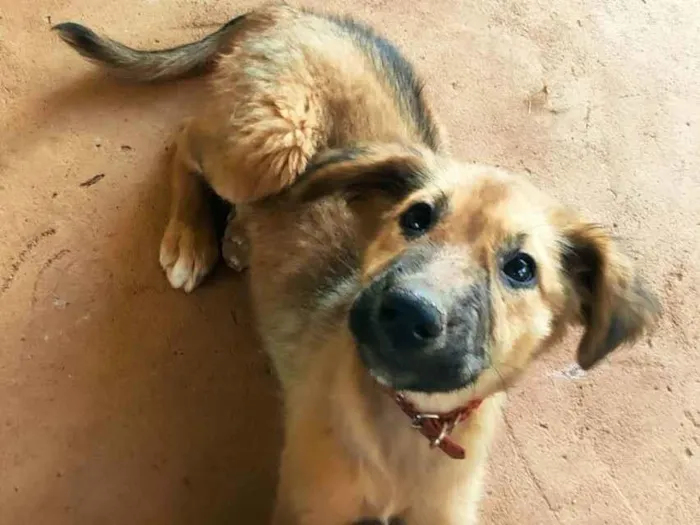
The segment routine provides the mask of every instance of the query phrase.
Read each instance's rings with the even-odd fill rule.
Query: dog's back
[[[169,49],[156,51],[135,50],[74,23],[60,24],[55,28],[63,40],[85,57],[121,77],[138,82],[167,81],[214,69],[213,90],[207,117],[213,134],[235,136],[235,141],[227,145],[222,163],[240,173],[236,188],[228,192],[220,180],[209,181],[221,195],[235,202],[254,200],[276,193],[293,182],[304,171],[312,157],[323,150],[363,142],[387,142],[420,143],[433,150],[441,149],[441,135],[423,94],[423,86],[412,66],[392,44],[368,27],[350,19],[322,15],[284,5],[272,5],[235,18],[215,32],[199,41]]]

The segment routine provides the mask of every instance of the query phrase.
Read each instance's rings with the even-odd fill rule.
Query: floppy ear
[[[398,202],[411,193],[423,187],[429,181],[427,164],[429,152],[396,144],[372,144],[370,145],[359,145],[347,148],[329,150],[313,158],[308,168],[290,189],[291,198],[301,202],[308,202],[332,195],[338,195],[352,202],[378,198],[387,199],[392,203]]]
[[[636,273],[629,260],[617,247],[609,236],[600,228],[590,225],[577,225],[565,233],[564,266],[579,302],[581,318],[586,329],[577,350],[577,360],[582,369],[590,369],[604,357],[623,344],[633,342],[655,323],[661,312],[660,304]]]

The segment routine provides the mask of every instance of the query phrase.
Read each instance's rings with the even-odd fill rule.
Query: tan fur
[[[503,393],[537,354],[551,347],[573,322],[586,325],[577,358],[587,368],[625,341],[633,341],[658,316],[658,308],[629,263],[608,236],[557,204],[524,180],[496,168],[456,162],[446,155],[438,128],[427,106],[415,110],[416,96],[405,79],[397,80],[377,48],[345,33],[329,19],[283,5],[272,5],[245,15],[217,46],[227,51],[219,60],[204,110],[179,130],[171,171],[172,199],[170,218],[161,247],[161,263],[173,287],[192,291],[215,264],[218,248],[203,182],[238,207],[238,217],[229,224],[228,241],[242,237],[251,257],[230,256],[242,267],[250,265],[250,284],[260,332],[284,392],[285,436],[274,522],[278,525],[347,525],[364,518],[383,520],[398,516],[407,525],[459,525],[476,523],[488,447],[500,417]],[[467,450],[465,461],[454,460],[429,447],[379,385],[363,366],[347,324],[348,308],[356,293],[415,241],[431,247],[432,257],[424,270],[437,290],[446,297],[475,280],[488,277],[491,318],[487,347],[491,365],[468,387],[446,394],[406,393],[424,411],[449,411],[476,397],[486,399],[477,413],[455,429],[453,437]],[[513,292],[497,277],[502,248],[517,241],[537,261],[538,281],[535,288]],[[407,240],[398,227],[400,214],[415,202],[442,199],[448,204],[444,217],[419,241]]]
[[[405,418],[363,370],[347,330],[334,319],[342,319],[345,311],[326,308],[308,329],[307,314],[297,308],[314,289],[281,286],[296,283],[300,276],[324,271],[313,262],[327,252],[343,253],[339,240],[358,234],[358,246],[367,241],[361,232],[373,232],[363,255],[362,281],[367,282],[406,245],[396,229],[396,218],[407,203],[390,206],[373,198],[363,205],[364,217],[352,216],[342,200],[330,200],[302,210],[297,204],[276,200],[257,207],[249,228],[253,248],[251,279],[261,333],[276,364],[286,395],[286,445],[281,468],[280,505],[277,523],[348,523],[360,516],[403,516],[408,524],[450,524],[475,523],[481,483],[489,443],[500,416],[501,392],[517,378],[536,354],[551,347],[578,316],[579,300],[572,295],[559,263],[565,235],[589,231],[590,227],[571,216],[562,223],[564,211],[526,182],[493,168],[455,164],[445,159],[434,163],[433,191],[450,191],[453,216],[430,233],[432,242],[454,246],[455,255],[436,262],[429,271],[435,280],[444,280],[446,290],[465,278],[464,266],[492,266],[495,247],[514,232],[534,232],[526,247],[540,263],[540,288],[524,294],[509,294],[496,280],[491,287],[494,323],[490,350],[494,363],[470,389],[443,395],[408,394],[425,411],[448,411],[477,396],[488,400],[475,417],[455,430],[468,455],[463,464],[429,450],[423,438],[412,430]],[[651,324],[657,307],[629,298],[625,308],[644,311],[647,317],[637,325],[640,329]],[[609,238],[602,237],[598,248],[604,251],[613,249]],[[381,218],[382,225],[364,229],[360,224]],[[304,229],[313,227],[313,241],[309,244]],[[342,181],[344,174],[336,168],[334,181]],[[425,193],[420,190],[406,200],[411,201]],[[299,238],[307,241],[300,252]]]

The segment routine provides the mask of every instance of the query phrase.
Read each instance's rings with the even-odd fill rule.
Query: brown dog
[[[80,53],[135,81],[167,80],[216,67],[206,109],[179,131],[172,169],[172,209],[161,247],[160,261],[173,287],[191,291],[215,264],[220,250],[207,186],[238,208],[238,217],[230,224],[229,238],[250,244],[250,261],[240,249],[234,254],[241,266],[250,263],[250,278],[259,328],[282,385],[285,403],[285,440],[274,520],[275,524],[336,525],[363,523],[405,523],[409,525],[475,524],[488,445],[500,415],[502,394],[537,354],[551,347],[571,324],[582,323],[585,329],[576,357],[582,368],[589,368],[623,343],[635,340],[658,317],[658,305],[608,235],[545,196],[526,181],[495,168],[457,162],[447,155],[436,122],[421,94],[421,85],[410,65],[390,43],[358,23],[275,4],[241,16],[199,42],[164,51],[138,52],[72,23],[56,26],[60,36]]]

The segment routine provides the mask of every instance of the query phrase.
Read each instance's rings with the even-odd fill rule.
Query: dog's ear
[[[608,234],[598,227],[586,224],[577,224],[566,231],[564,236],[563,267],[577,300],[585,330],[577,352],[577,360],[582,369],[590,369],[604,357],[623,344],[633,342],[654,325],[661,312],[660,304],[635,271],[630,261],[619,249]]]
[[[302,176],[290,189],[291,197],[299,202],[308,202],[332,195],[339,195],[350,201],[380,198],[394,204],[428,183],[427,152],[397,144],[372,144],[330,150],[316,156]]]

